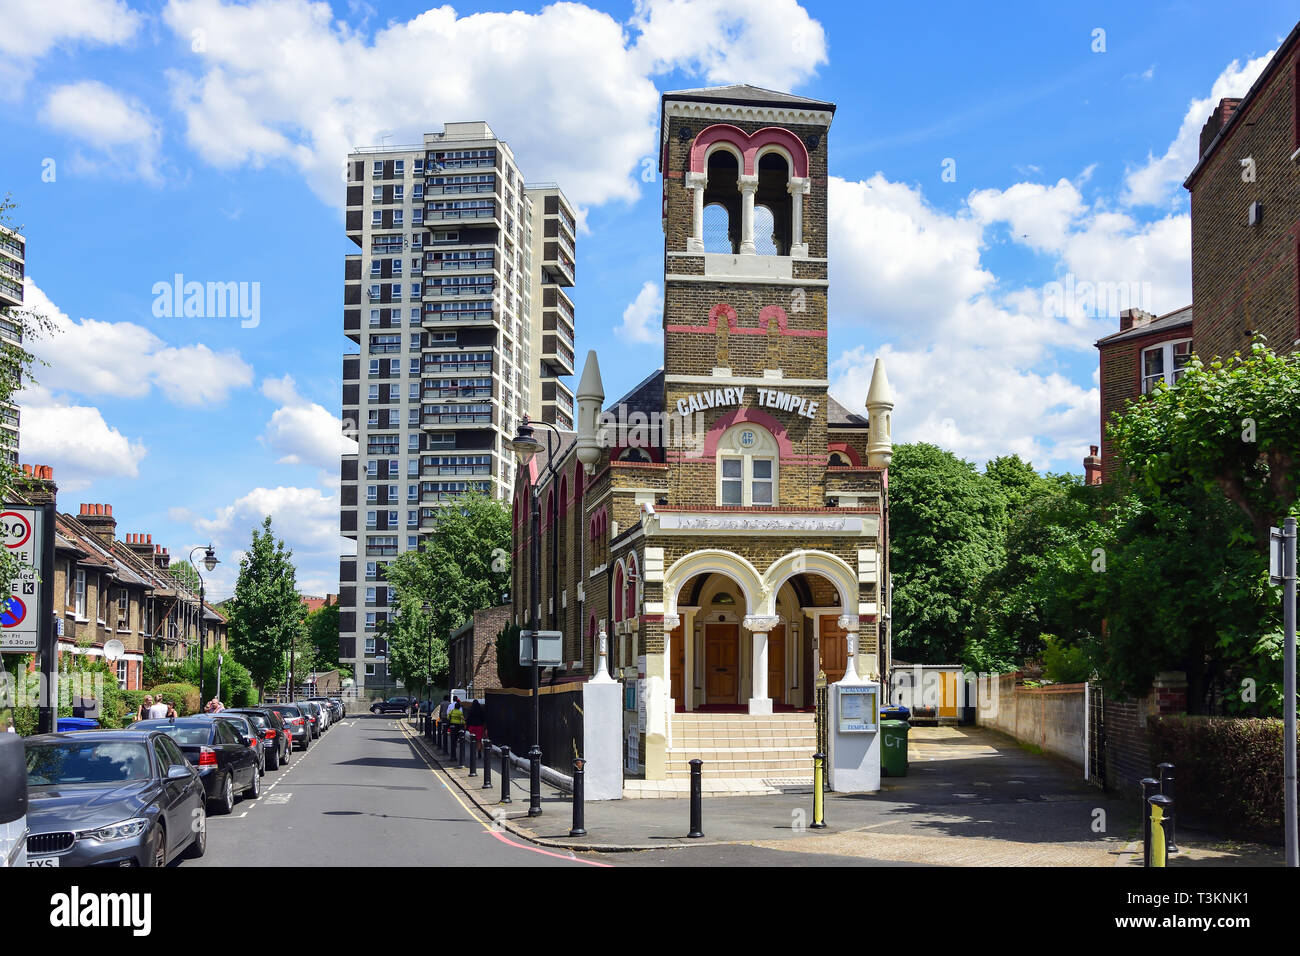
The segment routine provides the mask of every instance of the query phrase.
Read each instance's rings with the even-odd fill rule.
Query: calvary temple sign
[[[747,387],[727,387],[698,392],[686,398],[679,399],[676,407],[680,416],[685,417],[692,413],[727,406],[740,406],[743,402]],[[758,406],[797,412],[800,416],[813,420],[820,403],[774,389],[756,388]]]

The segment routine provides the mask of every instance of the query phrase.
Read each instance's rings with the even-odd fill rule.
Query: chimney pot
[[[147,539],[146,543],[151,544],[152,544],[152,536],[150,532],[146,537]]]
[[[1090,445],[1090,455],[1094,457],[1098,455],[1099,446],[1095,445]]]
[[[113,507],[110,503],[105,506],[105,512],[106,516],[112,516],[113,512]]]

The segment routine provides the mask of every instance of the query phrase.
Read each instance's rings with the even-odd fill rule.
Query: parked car
[[[0,733],[0,868],[26,866],[26,841],[28,830],[26,820],[28,797],[23,739],[14,734]]]
[[[27,854],[28,867],[97,866],[164,866],[182,852],[197,858],[206,852],[205,790],[200,775],[173,737],[151,730],[141,733],[138,722],[130,731],[89,731],[37,735],[25,739],[26,777],[29,792]]]
[[[339,711],[340,719],[346,716],[346,702],[341,698],[335,697],[330,699],[337,705]]]
[[[257,726],[246,715],[234,713],[225,709],[212,715],[222,719],[228,720],[235,728],[241,740],[253,751],[257,763],[259,776],[264,775],[266,767],[266,752],[263,746],[261,733]]]
[[[247,799],[257,799],[261,792],[256,752],[240,738],[232,721],[215,715],[204,715],[181,718],[137,721],[129,731],[156,730],[166,734],[173,740],[198,771],[209,805],[215,813],[228,813],[233,809],[236,789]]]
[[[319,738],[323,733],[325,728],[324,717],[320,705],[306,700],[299,700],[294,702],[308,719],[311,729],[313,738]]]
[[[381,701],[376,701],[370,708],[372,714],[395,713],[404,713],[409,709],[410,703],[410,697],[394,697]]]
[[[313,697],[308,699],[319,704],[328,710],[331,725],[341,720],[344,715],[342,708],[341,703],[332,698],[324,697]]]
[[[296,743],[303,752],[308,749],[312,736],[307,716],[295,705],[288,704],[274,704],[267,707],[280,715],[290,733],[292,743]]]
[[[225,714],[233,714],[245,716],[254,722],[257,726],[265,753],[265,768],[271,770],[278,770],[281,764],[287,764],[292,747],[292,738],[281,716],[275,711],[269,708],[234,708],[221,712]]]

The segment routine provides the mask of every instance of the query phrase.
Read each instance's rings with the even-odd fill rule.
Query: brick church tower
[[[625,712],[625,776],[682,782],[702,718],[725,712],[736,736],[734,763],[715,741],[712,773],[755,779],[806,775],[815,741],[810,738],[816,681],[841,679],[855,659],[859,674],[878,679],[887,674],[887,483],[894,398],[878,359],[862,413],[845,409],[828,394],[827,154],[834,104],[745,85],[665,93],[661,107],[662,226],[664,237],[664,367],[607,407],[593,352],[578,391],[578,440],[557,455],[556,478],[546,485],[540,463],[533,467],[548,514],[578,514],[555,533],[559,542],[581,540],[583,549],[561,546],[554,573],[542,562],[543,585],[536,608],[517,598],[516,617],[521,624],[532,609],[575,637],[568,672],[596,670],[596,635],[609,634],[609,671],[636,688],[637,706]],[[753,761],[754,737],[783,738],[779,756]],[[515,512],[522,517],[528,500],[521,484]],[[516,594],[528,581],[520,567]]]

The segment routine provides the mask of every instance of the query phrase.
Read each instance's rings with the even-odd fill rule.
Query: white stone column
[[[806,178],[792,177],[788,184],[787,190],[791,196],[791,239],[790,256],[800,258],[808,258],[808,244],[804,242],[802,233],[803,197],[810,191],[810,181]]]
[[[845,614],[839,616],[837,624],[848,632],[846,637],[848,646],[849,658],[849,667],[847,673],[859,680],[862,676],[859,666],[859,616],[855,614]]]
[[[751,715],[770,715],[773,711],[773,704],[768,687],[768,638],[770,631],[780,623],[779,618],[774,615],[751,615],[744,618],[744,627],[751,632],[752,653],[751,696],[747,706]]]
[[[703,238],[703,220],[704,194],[707,183],[707,173],[687,172],[685,179],[685,186],[693,191],[692,200],[693,204],[692,217],[692,235],[687,239],[686,252],[703,253],[705,250]]]
[[[740,254],[751,255],[756,254],[753,229],[754,225],[754,215],[755,195],[758,184],[758,175],[739,175],[739,186],[742,196],[742,213]]]
[[[683,649],[684,657],[683,678],[685,683],[684,694],[684,701],[685,711],[694,711],[694,660],[695,656],[694,627],[695,611],[686,611],[686,622],[683,632]]]
[[[673,698],[674,687],[672,681],[673,640],[672,633],[680,624],[680,615],[664,613],[662,627],[664,642],[664,661],[665,705],[670,714],[675,711],[675,702]],[[670,742],[671,746],[671,733],[669,733]]]

